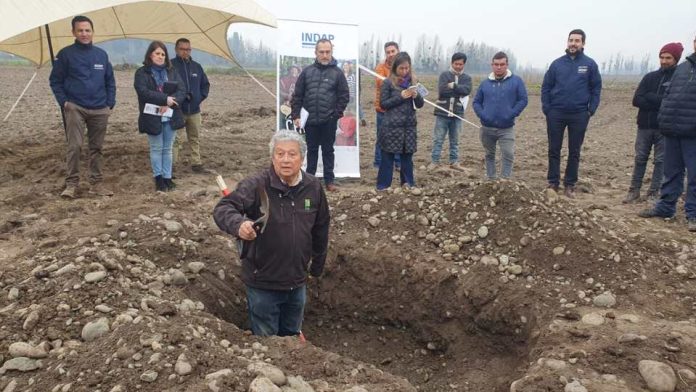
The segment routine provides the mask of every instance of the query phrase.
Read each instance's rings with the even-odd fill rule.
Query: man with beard
[[[327,39],[319,39],[315,46],[316,61],[304,69],[298,77],[291,103],[291,115],[295,126],[299,129],[301,125],[301,110],[305,109],[308,113],[305,129],[308,150],[307,155],[307,173],[314,175],[317,169],[319,146],[322,151],[323,176],[327,191],[333,192],[339,190],[334,183],[334,146],[338,119],[342,117],[350,99],[349,88],[343,71],[337,67],[337,62],[332,55],[333,44]]]
[[[381,87],[383,82],[380,78],[376,78],[376,95],[374,103],[376,114],[376,122],[375,149],[373,165],[375,168],[379,168],[381,160],[381,150],[377,142],[382,124],[385,110],[381,107],[380,102]],[[384,62],[378,64],[374,71],[385,78],[389,77],[394,58],[400,52],[398,43],[391,41],[384,44],[385,58]],[[396,169],[399,170],[401,163],[399,154],[395,154],[395,158],[394,160]]]
[[[654,148],[653,163],[653,172],[650,187],[646,196],[647,200],[653,202],[659,198],[659,190],[663,177],[664,139],[659,130],[658,119],[658,113],[662,100],[683,51],[681,43],[674,42],[664,45],[659,53],[660,69],[646,74],[641,81],[634,95],[633,106],[639,108],[637,119],[638,129],[635,144],[635,160],[631,184],[623,203],[631,203],[639,200],[641,187],[651,149]]]
[[[648,217],[671,218],[676,212],[676,204],[683,191],[684,176],[686,171],[687,183],[686,199],[684,207],[689,231],[696,232],[696,77],[696,39],[694,39],[694,53],[687,57],[685,61],[676,68],[661,104],[658,116],[659,127],[664,137],[665,148],[664,177],[660,191],[660,199],[653,208],[647,209],[638,213],[642,217]]]
[[[575,186],[577,182],[581,148],[583,143],[589,120],[599,106],[602,81],[596,62],[584,53],[586,35],[582,29],[574,29],[569,33],[565,55],[553,61],[544,77],[541,92],[542,110],[546,117],[548,141],[548,187],[557,192],[560,184],[560,155],[566,126],[568,130],[568,156],[564,179],[564,193],[569,198],[575,198]]]

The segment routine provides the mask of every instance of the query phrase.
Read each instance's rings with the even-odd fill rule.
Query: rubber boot
[[[157,175],[159,176],[154,177],[155,185],[155,190],[157,191],[166,192],[168,188],[167,187],[164,179],[161,175]]]
[[[173,182],[171,178],[165,178],[163,179],[166,189],[166,191],[172,191],[176,188],[176,184]]]

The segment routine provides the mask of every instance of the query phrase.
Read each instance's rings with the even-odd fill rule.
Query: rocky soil
[[[567,392],[696,391],[696,264],[696,243],[680,217],[667,221],[638,219],[635,214],[647,204],[621,205],[631,171],[635,111],[629,106],[634,85],[607,82],[600,111],[592,120],[582,157],[580,193],[575,201],[544,190],[546,162],[545,125],[539,106],[538,87],[530,83],[530,104],[518,123],[515,181],[483,182],[483,155],[476,129],[465,126],[460,151],[465,172],[443,167],[428,171],[433,117],[429,109],[419,113],[419,151],[416,156],[418,188],[375,193],[371,154],[374,138],[372,103],[363,104],[369,120],[360,137],[362,179],[342,180],[340,193],[329,195],[333,214],[330,254],[324,278],[310,282],[304,341],[293,338],[257,338],[246,332],[245,296],[233,239],[216,229],[210,214],[219,197],[213,176],[193,174],[185,159],[176,169],[178,190],[164,194],[153,193],[145,139],[135,131],[136,105],[131,71],[117,72],[118,105],[111,120],[105,148],[105,183],[117,192],[110,198],[88,196],[84,180],[79,200],[63,201],[58,195],[62,189],[64,144],[60,118],[47,85],[47,70],[43,70],[11,118],[0,127],[0,181],[0,387],[4,391],[337,391],[562,391]],[[204,108],[203,155],[207,166],[223,175],[231,186],[244,176],[268,165],[267,144],[275,120],[274,101],[245,77],[212,75],[212,93]],[[6,113],[32,72],[29,68],[0,67],[0,113]],[[363,81],[363,98],[373,97],[373,88]]]

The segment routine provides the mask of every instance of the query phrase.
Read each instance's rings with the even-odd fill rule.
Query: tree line
[[[431,36],[422,33],[416,40],[415,49],[411,50],[406,48],[400,36],[383,40],[382,38],[373,36],[361,44],[360,51],[360,63],[368,67],[373,68],[384,59],[384,50],[383,46],[385,42],[394,41],[399,43],[402,50],[410,51],[415,72],[426,73],[437,73],[449,68],[451,56],[454,52],[464,52],[467,56],[466,69],[468,73],[489,73],[491,60],[495,53],[502,50],[508,55],[510,69],[514,70],[517,66],[517,60],[514,53],[509,49],[494,47],[482,42],[466,41],[460,36],[455,44],[449,47],[444,46],[437,35]]]
[[[266,45],[261,41],[256,42],[252,40],[245,39],[241,34],[234,32],[232,36],[228,39],[228,44],[234,56],[243,66],[253,68],[275,68],[276,64],[276,52]],[[112,63],[117,64],[141,64],[150,41],[138,39],[123,39],[96,44],[108,52]],[[216,56],[200,51],[196,51],[194,46],[192,57],[198,62],[207,67],[221,67],[230,66],[229,61],[220,57]],[[167,44],[170,57],[175,57],[174,45]]]

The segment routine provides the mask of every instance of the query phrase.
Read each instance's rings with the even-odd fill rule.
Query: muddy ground
[[[580,191],[574,201],[545,191],[546,134],[537,85],[529,83],[530,103],[518,121],[514,182],[483,182],[483,153],[476,128],[464,125],[459,150],[465,172],[442,167],[428,172],[433,114],[427,107],[419,113],[419,150],[415,157],[418,191],[395,189],[377,195],[372,157],[374,134],[373,88],[363,81],[367,125],[360,132],[362,178],[341,181],[341,192],[329,195],[332,208],[331,248],[324,278],[310,282],[305,325],[306,343],[290,338],[257,339],[246,332],[245,297],[233,240],[215,227],[210,214],[219,197],[213,176],[192,173],[186,152],[176,170],[178,190],[164,194],[153,192],[145,137],[136,132],[137,107],[130,70],[117,72],[118,97],[104,148],[106,184],[117,193],[109,198],[89,196],[84,175],[79,200],[61,200],[64,172],[64,138],[59,114],[47,83],[48,71],[43,69],[13,114],[0,128],[0,360],[0,387],[7,391],[261,391],[264,374],[287,391],[603,391],[696,390],[696,298],[696,241],[686,229],[682,212],[673,220],[643,220],[635,215],[646,203],[621,205],[631,176],[636,111],[630,104],[635,83],[606,80],[599,112],[591,120],[582,155]],[[269,164],[267,143],[275,122],[274,100],[246,77],[211,74],[212,90],[203,112],[202,151],[205,165],[224,176],[229,184]],[[33,73],[28,67],[0,67],[0,112],[4,116]],[[424,84],[433,88],[434,77],[425,77]],[[477,122],[471,110],[465,117]]]

